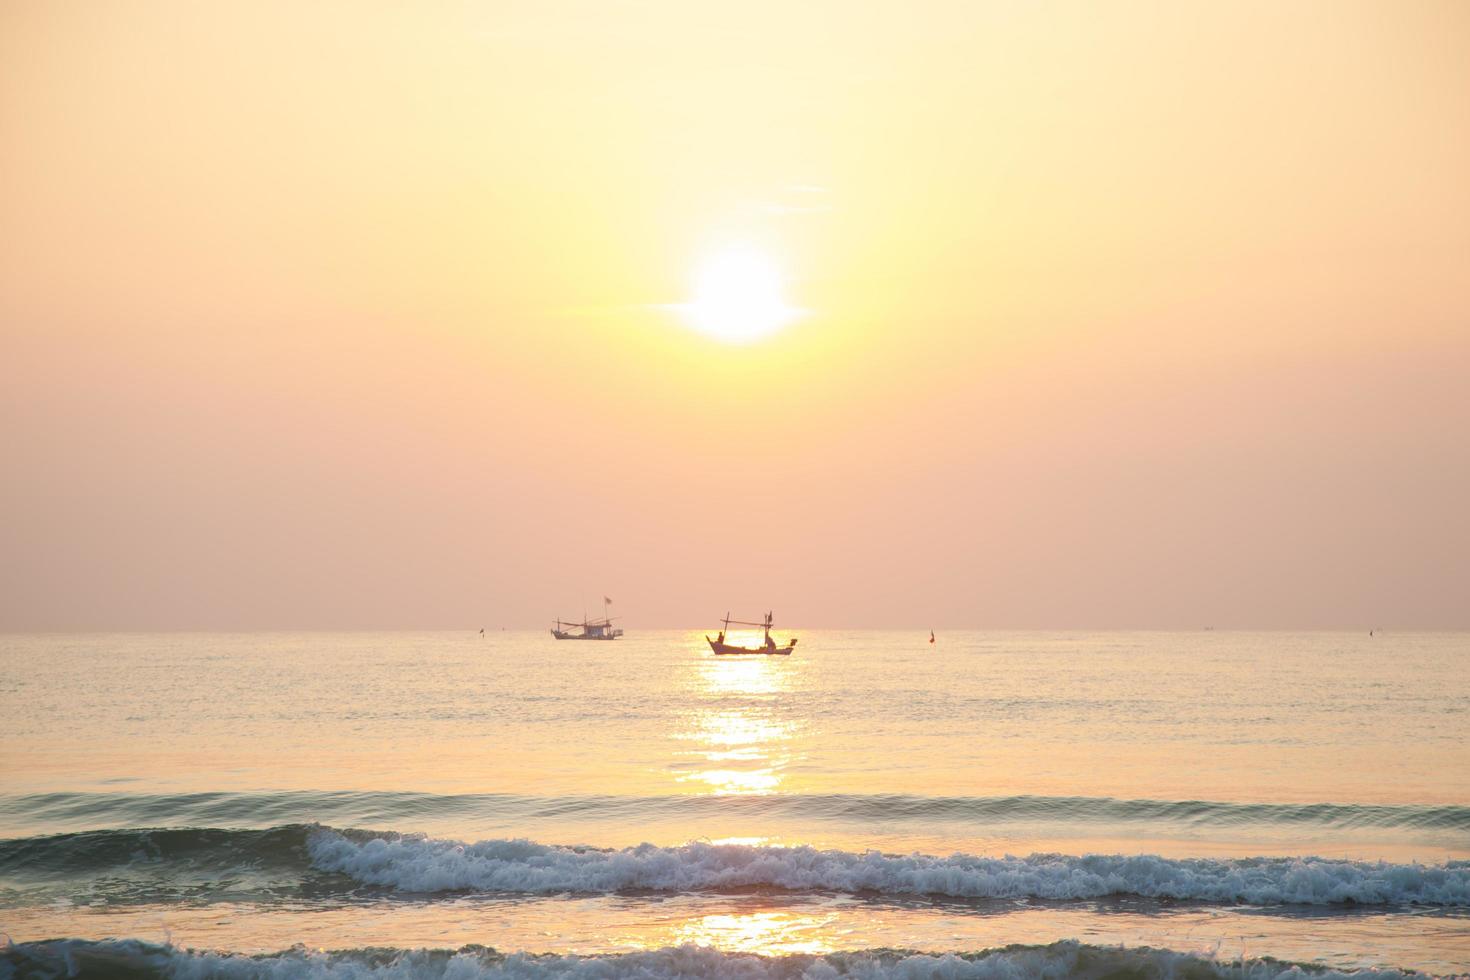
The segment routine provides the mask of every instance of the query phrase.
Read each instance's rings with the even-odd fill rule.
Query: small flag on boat
[[[935,643],[935,633],[931,630],[929,641],[930,645]]]
[[[607,604],[611,604],[612,600],[608,597],[604,596],[604,601],[605,605]]]

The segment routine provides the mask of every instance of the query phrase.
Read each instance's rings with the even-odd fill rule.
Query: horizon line
[[[1334,633],[1470,633],[1470,625],[1458,626],[1125,626],[1088,627],[1084,626],[941,626],[919,625],[880,626],[835,626],[800,625],[776,628],[777,633],[809,630],[821,632],[873,632],[1022,633]],[[134,635],[161,634],[429,633],[466,633],[478,635],[482,627],[444,626],[305,626],[221,627],[184,626],[180,627],[78,627],[22,628],[0,627],[0,636],[129,634]],[[707,626],[662,626],[631,627],[636,631],[655,632],[698,632],[715,628]],[[550,630],[544,626],[486,627],[484,633],[546,633]]]

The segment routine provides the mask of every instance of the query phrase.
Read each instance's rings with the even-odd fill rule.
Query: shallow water
[[[135,939],[227,953],[272,953],[298,944],[335,949],[489,946],[504,952],[619,954],[696,942],[732,953],[831,954],[884,947],[950,954],[1028,943],[1027,970],[1076,955],[1045,944],[1150,945],[1199,955],[1450,973],[1470,970],[1470,643],[1465,634],[1015,633],[914,633],[804,631],[793,658],[713,658],[698,631],[633,632],[617,643],[558,643],[543,633],[54,635],[0,637],[0,923],[25,971],[57,948],[25,945],[46,939]],[[273,971],[340,972],[361,962],[273,961]],[[180,957],[176,949],[71,947],[104,956]],[[453,970],[504,970],[503,964],[460,958]],[[142,828],[193,828],[210,833],[141,833]],[[440,967],[395,957],[427,976]]]

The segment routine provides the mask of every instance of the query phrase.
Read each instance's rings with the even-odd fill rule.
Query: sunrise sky
[[[11,0],[0,17],[0,629],[531,627],[613,597],[628,626],[702,626],[733,608],[811,627],[1470,627],[1470,4],[1457,2],[1073,3],[64,3]]]

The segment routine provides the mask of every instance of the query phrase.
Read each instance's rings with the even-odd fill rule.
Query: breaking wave
[[[755,889],[893,896],[924,895],[966,899],[1067,901],[1123,896],[1211,903],[1470,907],[1470,861],[1403,864],[1295,857],[1173,859],[1149,855],[936,856],[700,842],[669,848],[647,844],[621,849],[559,846],[518,839],[492,839],[476,843],[301,824],[257,831],[209,829],[102,831],[0,841],[0,878],[21,887],[14,900],[34,889],[76,891],[88,880],[114,901],[160,900],[164,888],[183,888],[200,901],[227,887],[239,898],[266,887],[279,895],[309,879],[343,875],[355,887],[372,887],[413,894],[472,892],[544,895],[565,893],[708,892]]]
[[[234,980],[532,980],[843,980],[1018,980],[1022,978],[1191,978],[1195,980],[1268,980],[1300,978],[1373,980],[1425,976],[1420,974],[1388,970],[1341,971],[1289,963],[1268,958],[1227,961],[1200,954],[1148,948],[1099,947],[1069,941],[1043,946],[1014,946],[968,954],[931,954],[887,951],[765,956],[690,946],[604,956],[501,954],[490,948],[472,946],[454,950],[363,949],[316,953],[300,949],[260,956],[193,951],[130,940],[100,942],[61,940],[10,945],[0,950],[0,976],[92,978],[228,978]]]
[[[523,840],[490,840],[472,844],[413,836],[358,839],[324,829],[309,836],[307,847],[314,868],[345,874],[360,882],[407,892],[482,891],[533,893],[646,891],[677,892],[766,887],[795,891],[933,895],[961,898],[1073,900],[1118,896],[1257,904],[1470,905],[1470,861],[1431,865],[1356,862],[1313,858],[1170,859],[1154,856],[1032,854],[1027,857],[893,855],[795,847],[692,843],[677,847],[640,846],[616,850],[560,847]]]

